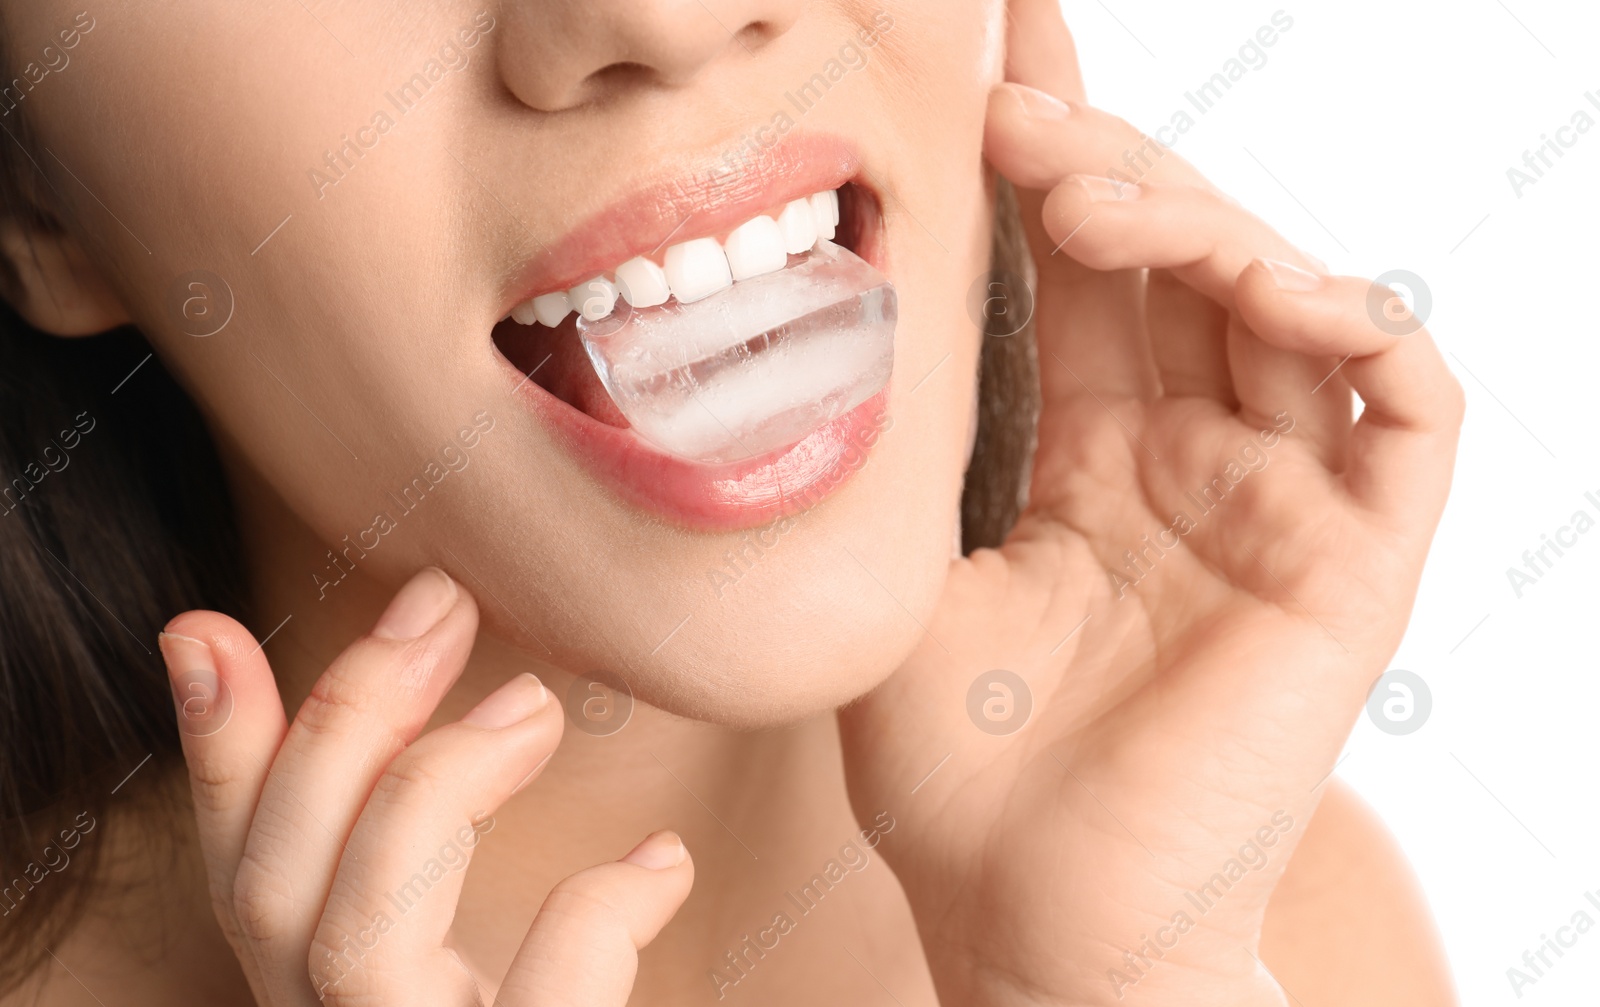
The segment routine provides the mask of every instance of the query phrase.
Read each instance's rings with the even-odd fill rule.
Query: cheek
[[[1003,80],[1005,51],[1007,0],[989,0],[983,7],[981,42],[979,49],[976,80],[980,82],[984,93]]]

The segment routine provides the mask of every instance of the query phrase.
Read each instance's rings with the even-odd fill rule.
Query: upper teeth
[[[789,255],[807,253],[820,239],[833,240],[840,220],[838,191],[825,191],[788,203],[776,218],[760,215],[738,226],[721,244],[715,238],[698,238],[667,247],[663,266],[643,256],[634,258],[571,289],[538,295],[516,306],[510,314],[518,324],[557,327],[574,310],[591,323],[611,315],[619,298],[636,308],[656,307],[673,297],[681,303],[695,302],[741,281],[784,269]]]

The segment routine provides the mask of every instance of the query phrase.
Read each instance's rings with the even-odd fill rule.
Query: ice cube
[[[790,257],[786,269],[746,280],[687,306],[673,301],[656,308],[634,309],[619,301],[617,313],[595,322],[579,319],[577,331],[602,383],[632,428],[642,437],[671,455],[702,463],[721,464],[757,457],[791,446],[821,426],[844,415],[885,387],[892,371],[897,302],[893,286],[876,269],[843,247],[822,239],[811,252]]]

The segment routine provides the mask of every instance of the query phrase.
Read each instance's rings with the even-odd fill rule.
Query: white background
[[[1434,908],[1466,1006],[1592,1004],[1600,984],[1600,925],[1586,935],[1518,999],[1506,971],[1582,908],[1600,920],[1582,893],[1600,890],[1600,690],[1595,627],[1600,621],[1600,527],[1590,532],[1518,599],[1505,572],[1583,508],[1600,521],[1600,454],[1600,325],[1597,321],[1600,125],[1580,139],[1539,181],[1516,194],[1506,172],[1583,107],[1600,123],[1584,92],[1600,93],[1600,7],[1591,0],[1514,0],[1195,3],[1190,0],[1062,0],[1080,49],[1091,100],[1151,131],[1182,107],[1198,120],[1175,148],[1227,191],[1338,272],[1371,276],[1402,268],[1422,277],[1433,300],[1428,325],[1467,392],[1469,409],[1452,498],[1435,543],[1410,629],[1392,666],[1418,672],[1431,689],[1433,712],[1420,730],[1403,737],[1380,732],[1363,716],[1338,772],[1380,810],[1415,866]],[[1295,20],[1267,56],[1202,117],[1185,99],[1281,9]]]

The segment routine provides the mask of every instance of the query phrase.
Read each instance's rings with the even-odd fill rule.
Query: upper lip
[[[861,161],[852,145],[833,135],[812,134],[784,139],[774,145],[737,150],[731,164],[723,153],[694,157],[676,171],[654,178],[594,213],[553,243],[544,244],[513,279],[501,315],[533,296],[574,286],[639,255],[651,255],[669,244],[725,233],[765,210],[819,191],[837,189],[858,178]]]

